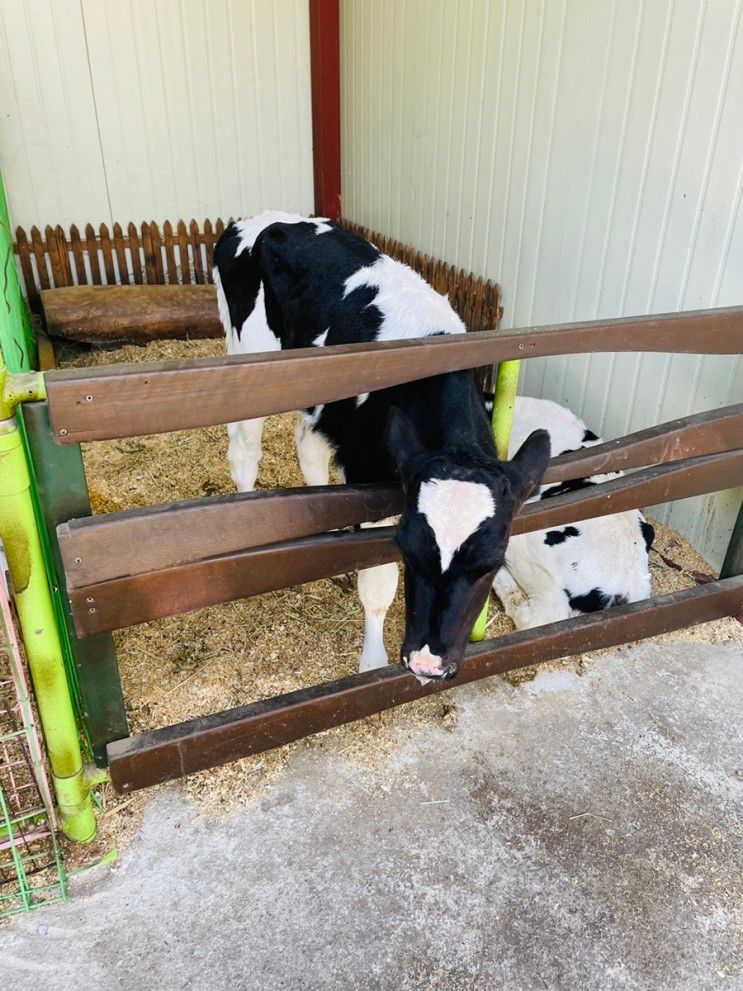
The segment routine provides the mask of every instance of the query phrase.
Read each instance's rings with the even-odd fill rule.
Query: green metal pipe
[[[496,446],[497,455],[500,460],[507,460],[520,371],[520,360],[500,362],[497,373],[491,423]],[[489,598],[487,599],[473,629],[470,638],[472,642],[482,641],[485,636],[488,618]]]
[[[0,420],[0,535],[7,558],[15,595],[15,601],[51,768],[53,785],[58,805],[61,830],[72,840],[87,841],[95,835],[96,824],[88,785],[85,779],[79,739],[65,673],[62,651],[54,615],[33,508],[29,476],[20,431],[14,418]],[[0,366],[0,379],[4,377],[4,366]]]
[[[507,460],[520,372],[520,360],[501,362],[498,367],[492,416],[492,424],[498,458],[502,460]]]

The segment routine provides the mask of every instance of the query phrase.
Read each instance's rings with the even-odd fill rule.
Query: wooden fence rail
[[[480,679],[563,656],[606,648],[736,613],[743,605],[743,576],[740,576],[536,628],[512,633],[471,646],[455,680],[437,681],[422,686],[402,665],[394,665],[183,722],[108,744],[110,777],[117,791],[126,793],[270,749],[354,720]]]
[[[46,373],[46,385],[55,440],[62,443],[118,438],[218,424],[301,409],[447,372],[487,365],[515,358],[608,351],[640,351],[705,354],[737,354],[743,352],[743,306],[509,330],[318,348],[249,355],[62,370]]]
[[[334,529],[384,519],[402,512],[401,490],[380,485],[330,485],[223,495],[82,518],[61,525],[58,532],[68,591],[144,572],[166,569],[269,544],[315,535]],[[723,453],[743,443],[743,404],[685,417],[614,440],[561,455],[551,461],[543,480],[547,483],[590,475]],[[541,505],[541,512],[551,512],[561,504],[554,499]],[[594,511],[596,490],[583,493],[591,497]]]
[[[74,568],[67,588],[77,633],[82,637],[315,580],[397,560],[401,556],[394,540],[394,528],[384,527],[351,533],[335,532],[249,547],[249,539],[232,551],[215,556],[213,551],[194,561],[186,547],[182,563],[74,587]],[[514,521],[512,534],[526,533],[653,504],[733,487],[743,483],[743,450],[734,450],[655,466],[568,494],[529,504]],[[62,528],[58,531],[65,561],[91,562],[91,542],[78,543],[79,529]],[[96,541],[96,557],[107,556],[108,550],[104,540]],[[280,492],[273,506],[280,513]],[[215,545],[215,539],[207,535],[206,545]],[[105,537],[105,528],[98,529],[98,537]]]
[[[89,223],[82,234],[75,224],[66,231],[60,226],[46,226],[43,233],[36,225],[28,232],[17,227],[14,248],[19,260],[27,297],[33,310],[41,311],[40,291],[75,286],[154,285],[204,285],[212,282],[212,262],[214,245],[228,221],[218,220],[163,222],[162,227],[153,221],[139,225],[114,223],[110,231],[106,224],[100,224],[97,230]],[[395,240],[350,222],[342,221],[346,228],[367,238],[392,257],[408,264],[440,292],[446,294],[470,331],[496,328],[502,312],[500,285],[442,262]]]

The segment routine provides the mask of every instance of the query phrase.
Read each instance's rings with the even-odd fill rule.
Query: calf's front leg
[[[365,615],[365,633],[359,668],[361,672],[385,666],[390,662],[385,649],[383,636],[386,614],[395,597],[398,580],[398,567],[396,563],[390,563],[363,570],[358,572],[358,591]]]
[[[228,459],[231,476],[239,492],[249,492],[253,490],[257,479],[259,464],[262,453],[262,435],[265,418],[258,418],[249,420],[238,421],[227,424],[229,442],[228,447]]]
[[[359,670],[361,672],[385,666],[390,662],[384,646],[384,625],[387,612],[395,598],[399,576],[397,563],[392,562],[359,571],[357,580],[359,597],[364,609],[365,617],[365,632]],[[388,526],[396,523],[397,519],[387,519],[373,523],[362,524],[363,527]]]
[[[301,471],[307,485],[328,485],[329,479],[331,449],[329,443],[322,434],[312,428],[305,420],[301,413],[295,427],[295,438],[298,457]]]

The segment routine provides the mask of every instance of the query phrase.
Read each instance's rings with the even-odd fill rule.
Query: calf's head
[[[406,500],[396,538],[405,564],[406,631],[401,653],[403,663],[420,678],[450,678],[456,674],[472,627],[488,595],[495,574],[503,564],[512,521],[522,504],[538,487],[550,457],[549,435],[545,430],[534,431],[511,460],[503,463],[476,448],[454,449],[432,452],[423,447],[408,419],[396,408],[391,414],[388,431],[390,450],[397,463]]]

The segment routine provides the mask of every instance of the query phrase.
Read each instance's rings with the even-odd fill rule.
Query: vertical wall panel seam
[[[450,182],[452,171],[453,145],[453,138],[455,123],[455,97],[457,73],[457,58],[451,57],[451,84],[449,88],[446,136],[446,153],[444,158],[443,211],[444,225],[440,237],[433,246],[438,254],[447,260],[451,260],[448,253],[449,203]],[[456,9],[454,20],[454,34],[452,46],[457,53],[462,19],[460,12],[462,0],[454,0],[453,5]],[[439,201],[434,204],[434,211],[440,210]]]
[[[461,231],[462,215],[461,205],[463,201],[467,143],[467,136],[466,131],[468,120],[465,109],[469,106],[474,33],[473,29],[474,9],[473,4],[469,20],[469,38],[466,79],[462,109],[464,124],[462,136],[462,145],[459,166],[459,192],[458,201],[461,208],[456,210],[457,223],[452,256],[449,260],[453,260],[459,248]],[[448,217],[450,183],[447,181],[447,195],[446,208]],[[468,264],[462,258],[462,265]]]
[[[545,219],[546,196],[553,160],[556,110],[561,77],[565,27],[567,16],[567,0],[563,0],[558,47],[556,77],[554,83],[547,144],[547,165],[544,171],[541,198],[539,227],[535,244],[532,282],[529,291],[529,322],[533,324],[534,302],[538,276],[539,262]],[[534,139],[534,129],[542,62],[541,56],[547,8],[543,7],[543,15],[538,53],[538,66],[529,135],[529,147],[526,165],[527,184],[530,171]],[[516,288],[522,263],[524,223],[528,189],[525,187],[524,203],[518,244],[517,263],[517,278],[514,285],[514,298],[516,298]],[[548,363],[544,361],[542,365],[542,392]]]
[[[740,26],[741,5],[739,0],[735,9],[728,43],[711,132],[712,136],[708,146],[703,178],[694,213],[693,226],[693,235],[690,239],[682,272],[682,277],[677,300],[677,308],[681,308],[685,301],[692,261],[701,225],[701,217],[709,183],[710,175],[719,137],[720,123],[729,81],[735,44]]]
[[[629,280],[637,239],[637,233],[645,194],[648,170],[653,145],[658,109],[666,66],[671,27],[677,3],[673,0],[669,6],[662,48],[662,54],[658,69],[652,109],[641,172],[640,186],[638,192],[619,306],[619,313],[624,314]],[[641,356],[637,355],[634,359],[634,368],[630,376],[631,388],[629,400],[627,404],[622,432],[627,432],[636,401],[640,375]],[[602,412],[602,430],[608,411],[608,391]],[[666,355],[663,374],[665,380],[669,370],[669,359]],[[666,208],[670,201],[672,184],[668,183]],[[653,422],[657,421],[660,405],[660,392],[657,406]],[[612,373],[616,362],[616,357],[612,356]],[[655,257],[660,258],[660,246]],[[680,148],[677,143],[677,156]],[[646,310],[652,309],[649,304]]]
[[[653,265],[647,311],[653,312],[655,303],[660,266],[667,235],[670,212],[678,176],[678,172],[688,119],[689,110],[693,95],[696,80],[704,19],[706,10],[706,0],[700,3],[691,64],[686,87],[681,118],[678,125],[676,145],[671,172],[666,187],[666,195],[660,232]],[[665,64],[662,72],[665,74]]]
[[[513,148],[515,137],[517,110],[517,100],[515,97],[511,117],[511,126],[509,140],[509,154],[504,202],[508,204],[510,197],[510,189],[513,164]],[[516,69],[514,76],[517,86],[520,78],[523,53],[525,14],[525,4],[522,4],[519,38],[519,44]],[[503,224],[497,271],[503,273],[503,259],[505,248],[508,224],[508,210],[506,209]],[[515,294],[511,292],[511,300],[515,301]],[[509,301],[508,306],[513,305]]]
[[[89,75],[99,148],[99,152],[101,160],[106,200],[108,207],[108,223],[113,225],[113,212],[107,168],[101,131],[99,110],[92,68],[86,17],[84,6],[84,0],[80,0],[80,10],[87,67]]]
[[[403,171],[402,165],[403,161],[404,101],[405,97],[404,86],[404,80],[405,76],[403,67],[399,89],[398,116],[400,120],[399,127],[398,156],[398,167],[399,187],[401,187]],[[396,218],[394,234],[397,238],[401,237],[400,227],[401,223],[401,205],[404,192],[402,188],[398,188],[396,196]],[[406,53],[406,30],[407,18],[402,4],[396,3],[396,8],[403,11],[401,19],[401,51]],[[411,155],[414,147],[410,147]]]
[[[54,144],[49,128],[49,122],[44,99],[39,72],[38,50],[34,44],[32,48],[33,54],[33,71],[38,93],[43,110],[42,118],[47,147],[52,148]],[[24,3],[24,10],[29,36],[33,41],[34,37],[30,7]],[[59,175],[55,169],[52,174],[55,187],[57,200],[62,200],[62,191],[59,185]],[[55,43],[55,48],[59,51],[56,34],[56,19],[53,9],[50,11]]]
[[[38,215],[38,203],[33,183],[31,179],[31,169],[28,149],[29,145],[23,123],[15,77],[11,71],[10,42],[2,18],[0,18],[0,29],[6,54],[6,63],[8,67],[8,73],[21,133],[26,176],[28,177],[28,184],[34,200],[34,211]],[[10,216],[13,217],[13,208],[12,197],[8,196]],[[27,24],[27,30],[31,26]]]
[[[276,20],[276,14],[277,6],[275,2],[271,5],[272,13],[272,31],[273,51],[274,101],[278,106],[281,89],[280,85],[278,63],[279,63],[278,36]],[[278,140],[278,165],[280,196],[281,200],[279,207],[283,209],[286,192],[284,173],[285,169],[284,156],[283,127],[277,126]]]
[[[652,110],[641,174],[641,178],[621,296],[619,310],[621,314],[625,313],[626,297],[637,241],[637,233],[643,204],[645,199],[648,168],[654,140],[658,109],[666,70],[671,27],[676,11],[676,0],[669,7],[670,15],[667,19],[661,58],[658,70]],[[667,183],[663,216],[646,306],[646,312],[652,312],[659,267],[682,144],[683,124],[687,115],[693,87],[700,42],[700,27],[706,0],[700,3],[694,44],[692,64],[688,75],[681,120],[678,130],[671,174]],[[658,390],[653,422],[657,422],[664,397],[670,371],[671,361],[670,356],[666,355],[661,376],[661,386]],[[634,359],[634,372],[632,376],[632,388],[625,418],[623,432],[627,431],[638,388],[640,360],[639,356]],[[602,414],[602,427],[607,413],[607,403]]]
[[[141,144],[145,145],[145,153],[147,161],[147,168],[152,190],[156,192],[155,173],[152,157],[147,122],[147,115],[142,87],[142,64],[144,60],[140,58],[140,27],[130,5],[129,8],[129,15],[131,22],[134,57],[138,83],[137,90],[137,96],[139,103],[142,117],[143,129]],[[126,144],[123,130],[121,136],[122,148]],[[121,123],[119,125],[121,131]]]
[[[616,165],[614,169],[605,234],[601,254],[601,263],[598,277],[596,281],[596,292],[593,309],[593,316],[598,318],[601,305],[601,299],[606,271],[606,267],[616,207],[617,192],[623,168],[626,138],[632,100],[636,78],[637,62],[642,29],[645,13],[645,0],[642,0],[640,16],[637,23],[629,77],[629,83],[626,96]]]
[[[238,158],[238,184],[240,203],[238,214],[241,214],[244,208],[245,196],[243,174],[243,156],[241,130],[239,123],[239,105],[237,89],[237,75],[235,59],[235,34],[232,7],[232,0],[227,0],[228,26],[230,45],[230,55],[231,89],[233,97],[233,111],[232,115],[236,138],[236,143]]]
[[[186,76],[186,101],[188,112],[188,116],[189,134],[194,135],[194,115],[190,75],[187,71]],[[185,29],[183,11],[183,0],[180,0],[178,7],[179,25],[180,28],[179,33],[181,48],[187,66],[188,64],[187,54],[188,50],[186,42]],[[194,171],[196,182],[196,199],[200,204],[203,200],[203,185],[198,156],[195,156],[194,166]]]
[[[379,223],[384,223],[383,186],[384,141],[383,134],[383,116],[384,98],[376,101],[376,114],[377,136],[375,144],[375,149],[378,156],[378,166],[375,170],[377,181],[376,185],[378,202],[375,214]],[[382,5],[383,0],[377,0],[374,6],[375,14],[375,32],[378,36],[381,44],[377,46],[378,50],[384,50],[386,24],[385,9]],[[384,95],[384,89],[389,81],[389,73],[387,70],[379,81],[380,94]]]
[[[266,203],[266,188],[263,163],[264,159],[263,125],[261,111],[261,94],[266,89],[260,85],[261,74],[256,71],[255,76],[256,108],[256,152],[258,164],[258,173],[260,196],[260,200],[266,207],[275,205]],[[257,35],[255,13],[255,0],[250,0],[251,46],[254,66],[258,67],[257,46]]]
[[[425,183],[421,181],[418,200],[417,221],[418,232],[416,241],[414,236],[411,241],[424,250],[430,251],[430,246],[424,239],[424,217],[426,209],[426,203],[424,199],[425,189]],[[428,119],[428,104],[422,110],[423,127],[418,152],[415,157],[416,164],[420,158],[420,168],[419,173],[423,178],[424,172],[424,165],[426,154],[426,143],[427,135],[425,129]],[[433,51],[434,32],[433,28],[434,18],[427,18],[426,31],[426,51]],[[432,86],[430,75],[425,77],[427,82]],[[412,233],[412,224],[416,221],[410,220]],[[429,173],[433,166],[429,165]]]
[[[500,256],[497,269],[489,271],[490,234],[492,229],[492,209],[495,171],[495,162],[498,145],[498,124],[500,117],[503,76],[504,53],[506,40],[506,24],[508,5],[508,0],[503,0],[500,28],[500,39],[498,60],[498,80],[496,92],[495,118],[496,124],[494,132],[490,168],[490,178],[488,186],[488,196],[487,221],[482,258],[483,273],[500,280],[502,276],[502,256]]]
[[[485,22],[482,41],[483,49],[479,94],[479,106],[477,134],[474,159],[476,164],[473,182],[475,194],[473,198],[473,215],[470,222],[470,229],[469,248],[467,256],[467,266],[470,271],[476,271],[477,267],[474,257],[474,241],[476,225],[475,221],[476,201],[476,193],[480,183],[480,158],[482,146],[482,132],[483,116],[485,112],[485,85],[488,61],[488,41],[490,30],[492,4],[488,2],[485,6]],[[497,133],[497,117],[494,133]],[[462,184],[464,180],[464,167],[462,173]]]
[[[546,1],[542,1],[541,14],[536,56],[534,85],[527,143],[527,153],[524,168],[525,180],[521,203],[519,227],[516,250],[516,270],[513,282],[512,293],[515,305],[518,296],[520,273],[522,262],[524,225],[529,192],[528,186],[533,146],[537,105],[539,97],[539,83],[543,70],[542,55],[546,17]],[[554,111],[550,126],[552,134],[554,126]],[[563,2],[563,15],[566,8]]]
[[[377,170],[374,165],[374,135],[373,128],[376,108],[375,99],[375,92],[371,67],[376,52],[374,42],[375,0],[364,0],[369,22],[366,50],[366,68],[365,83],[368,93],[368,102],[366,128],[367,140],[367,151],[365,160],[366,170],[368,177],[368,223],[373,226],[378,220],[375,210],[376,206],[376,193],[375,186],[377,178]]]
[[[167,140],[168,153],[170,158],[171,168],[175,175],[177,167],[176,165],[177,157],[174,152],[171,120],[171,116],[168,107],[168,102],[167,89],[163,78],[161,89],[165,121],[165,129]],[[162,39],[162,32],[159,9],[156,3],[153,8],[154,14],[154,29],[157,41],[157,50],[161,66],[164,62]],[[176,182],[175,187],[175,193],[177,199],[178,197],[178,186]]]
[[[397,71],[398,59],[396,59],[396,40],[397,36],[396,25],[397,13],[400,8],[400,4],[393,4],[391,12],[390,41],[391,62],[392,66],[385,76],[387,77],[389,100],[388,138],[384,165],[386,169],[386,190],[385,194],[386,206],[386,212],[385,229],[390,232],[392,224],[392,180],[393,172],[392,163],[393,121],[392,109],[394,86],[394,78]],[[381,179],[384,185],[384,173]]]
[[[656,83],[649,127],[643,157],[639,190],[637,195],[627,259],[624,271],[618,313],[623,314],[627,288],[643,193],[653,136],[653,126],[656,118],[660,88],[667,51],[675,0],[672,0],[668,7],[660,62],[656,76]],[[599,420],[601,433],[603,434],[607,417],[611,383],[616,365],[616,354],[612,353],[609,362],[607,379],[610,387],[606,390]],[[613,226],[616,206],[616,189],[615,187],[610,214],[611,219],[607,229],[607,252]],[[601,276],[599,280],[599,291],[603,293],[606,259],[606,254],[603,260]],[[636,66],[636,60],[633,65],[633,72],[629,98],[628,112],[634,90]],[[625,132],[623,136],[618,178],[622,170],[624,158],[624,146]]]
[[[580,283],[585,253],[586,236],[595,180],[595,170],[601,134],[601,127],[605,111],[607,84],[611,59],[612,46],[611,39],[606,47],[606,52],[599,105],[598,120],[593,148],[589,173],[588,192],[582,227],[578,254],[580,259],[577,280]],[[609,38],[613,38],[616,21],[617,0],[613,0],[609,34]],[[575,319],[578,294],[574,296],[570,317],[571,321]]]
[[[625,311],[626,297],[637,238],[637,235],[645,192],[649,166],[655,135],[655,128],[667,58],[671,27],[676,4],[674,0],[669,5],[661,51],[661,55],[655,79],[651,113],[645,143],[640,174],[640,180],[632,223],[628,254],[625,265],[618,311],[623,315]]]
[[[601,300],[614,218],[617,194],[623,167],[626,138],[636,78],[638,57],[645,14],[645,0],[641,0],[640,10],[636,25],[626,94],[619,138],[619,144],[616,163],[614,168],[602,247],[600,267],[596,280],[596,289],[592,311],[593,317],[598,317],[601,306]],[[586,384],[595,372],[597,364],[596,356],[590,355],[585,377]],[[608,362],[608,370],[607,381],[610,382],[614,364],[614,355],[602,356],[600,360]],[[581,403],[581,414],[584,409]]]
[[[352,192],[352,216],[357,217],[359,209],[357,180],[358,170],[357,166],[358,142],[357,137],[360,118],[360,92],[358,62],[358,47],[355,34],[350,36],[354,39],[350,44],[352,55],[350,73],[352,96],[353,96],[351,117],[352,123],[346,132],[353,140],[353,156],[348,156],[350,160],[350,174],[349,181]],[[345,20],[348,21],[351,8],[351,4],[344,4]],[[347,30],[351,30],[350,26]]]
[[[717,306],[729,252],[737,221],[739,212],[743,203],[743,160],[741,164],[737,179],[737,190],[726,230],[723,249],[713,285],[711,306]]]
[[[439,136],[441,132],[441,115],[443,103],[442,98],[442,79],[443,73],[442,69],[444,42],[444,19],[442,15],[439,36],[439,48],[436,104],[437,110],[435,127],[436,147],[439,147]],[[435,211],[433,207],[437,200],[439,173],[439,161],[440,157],[438,153],[434,153],[433,183],[432,192],[432,203],[428,205],[431,218],[431,224],[427,241],[427,250],[432,253],[435,249],[434,241],[435,233]]]
[[[549,126],[547,162],[543,183],[540,211],[540,222],[534,252],[532,283],[527,294],[528,316],[524,322],[533,323],[534,299],[544,225],[544,213],[546,202],[546,193],[552,161],[551,154],[554,138],[554,127],[561,68],[561,62],[565,25],[567,14],[567,2],[563,1],[560,27],[560,37],[558,45],[557,70],[553,88],[553,95]],[[517,291],[523,260],[523,237],[534,137],[534,128],[542,67],[542,56],[546,15],[546,1],[542,8],[537,56],[537,66],[530,124],[526,167],[525,171],[526,177],[518,241],[516,274],[513,293],[515,302],[519,296]],[[536,375],[539,380],[538,394],[543,396],[548,365],[548,360],[542,359],[536,367]]]
[[[212,39],[210,27],[210,20],[207,10],[207,0],[202,0],[202,9],[205,29],[204,44],[206,54],[207,74],[207,84],[209,95],[209,102],[211,109],[212,141],[215,149],[216,175],[220,201],[225,201],[224,190],[222,158],[219,147],[217,128],[217,115],[214,94],[212,63]],[[199,138],[195,134],[191,136],[195,145]],[[214,0],[209,1],[213,4]]]
[[[554,277],[550,309],[553,313],[557,308],[558,291],[564,282],[563,268],[566,242],[566,225],[563,223],[560,238],[560,242],[554,269]],[[576,170],[575,163],[575,155],[579,141],[578,132],[581,119],[581,107],[576,105],[573,120],[572,138],[570,143],[569,162],[569,171],[570,179],[566,193],[566,202],[571,203]],[[562,404],[566,402],[565,394],[568,371],[574,367],[565,356],[559,358],[559,381],[557,387],[557,399]],[[580,93],[586,84],[586,58],[585,53],[577,81],[577,88]],[[558,82],[562,78],[564,50],[563,39],[561,35],[558,76]],[[532,295],[532,319],[533,317],[533,299],[540,270],[535,266],[535,277]],[[553,150],[553,139],[551,134],[549,151],[550,167],[554,157]],[[545,204],[543,199],[541,224],[544,224]],[[589,200],[587,195],[584,219],[587,215]],[[598,8],[593,5],[591,9],[594,15]],[[540,229],[539,250],[541,252],[541,231]],[[614,7],[612,2],[612,17]],[[547,366],[545,361],[545,372]]]

